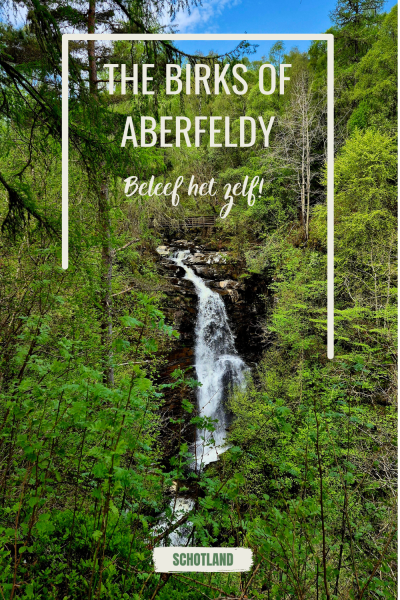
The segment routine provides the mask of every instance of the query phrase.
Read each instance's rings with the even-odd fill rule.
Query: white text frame
[[[327,47],[327,355],[330,360],[334,357],[334,36],[330,34],[249,34],[244,34],[63,34],[62,39],[62,269],[68,269],[68,184],[69,138],[68,115],[69,93],[68,44],[70,40],[127,41],[159,40],[190,41],[215,41],[219,40],[230,41],[261,41],[276,40],[299,41],[327,41]]]

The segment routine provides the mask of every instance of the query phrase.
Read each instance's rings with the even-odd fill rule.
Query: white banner
[[[167,573],[176,572],[242,572],[249,571],[253,563],[252,552],[249,548],[215,548],[193,547],[158,547],[153,550],[153,557],[155,568],[155,572]]]

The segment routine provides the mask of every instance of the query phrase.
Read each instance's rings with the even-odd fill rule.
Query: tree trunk
[[[307,237],[307,224],[305,204],[306,187],[305,174],[306,167],[305,160],[305,155],[306,151],[305,144],[305,137],[304,133],[305,127],[305,109],[304,102],[302,102],[302,148],[301,171],[301,202],[302,220],[304,224],[306,239]]]
[[[310,146],[309,133],[309,129],[308,116],[306,122],[306,175],[307,197],[306,220],[306,238],[308,241],[309,235],[309,228],[310,206],[310,200],[311,178],[311,165]]]
[[[102,332],[102,344],[104,355],[104,364],[103,381],[108,385],[113,386],[114,382],[114,370],[112,364],[112,334],[113,330],[112,323],[112,295],[111,291],[113,258],[113,250],[111,244],[110,217],[109,213],[108,186],[106,182],[103,182],[99,196],[99,220],[101,236],[102,254],[101,288],[102,320],[101,326]]]
[[[97,79],[97,72],[95,56],[95,40],[88,40],[88,51],[89,73],[89,83],[90,93],[95,96],[97,95],[97,89],[96,85]],[[95,0],[90,0],[89,4],[88,19],[88,34],[95,34]]]
[[[101,239],[101,305],[102,309],[101,318],[101,339],[103,354],[103,382],[111,387],[114,383],[114,371],[112,365],[112,296],[111,292],[112,274],[113,250],[111,244],[110,217],[109,210],[108,188],[106,177],[100,182],[99,202],[98,207],[99,227]],[[88,47],[89,77],[89,89],[92,96],[97,97],[97,72],[95,50],[95,40],[88,40]],[[95,33],[95,11],[96,7],[95,0],[90,0],[89,4],[88,19],[88,34]]]

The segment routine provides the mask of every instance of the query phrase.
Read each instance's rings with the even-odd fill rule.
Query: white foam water
[[[198,389],[197,395],[199,415],[216,421],[214,425],[216,431],[197,430],[197,438],[194,450],[197,467],[217,461],[221,453],[228,449],[225,442],[228,424],[228,419],[224,404],[227,397],[234,387],[245,385],[244,373],[248,368],[235,349],[234,337],[230,329],[224,303],[220,295],[208,288],[201,277],[197,276],[194,272],[184,261],[190,256],[190,251],[186,250],[177,253],[170,259],[185,270],[185,279],[193,282],[198,298],[198,311],[195,332],[195,362],[196,378],[202,385]]]
[[[151,533],[155,536],[162,534],[170,527],[178,521],[193,508],[195,500],[181,496],[177,496],[172,499],[169,505],[171,512],[169,518],[164,512],[160,521],[153,529]],[[162,545],[179,546],[186,546],[193,529],[193,525],[189,520],[181,525],[164,538]]]

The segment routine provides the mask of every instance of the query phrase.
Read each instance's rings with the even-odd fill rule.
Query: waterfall
[[[195,367],[197,380],[202,384],[197,393],[198,411],[200,416],[216,420],[214,433],[206,430],[197,430],[197,437],[195,445],[195,458],[198,468],[218,460],[219,455],[227,449],[225,442],[228,420],[224,404],[227,397],[234,387],[244,385],[244,376],[247,366],[237,353],[234,342],[234,337],[230,329],[224,303],[220,295],[206,286],[202,278],[196,275],[192,269],[183,262],[190,256],[190,251],[186,250],[178,252],[171,260],[185,270],[185,279],[193,282],[198,298],[198,311],[195,332]]]
[[[193,282],[198,298],[198,310],[195,331],[195,362],[196,378],[202,385],[197,390],[198,415],[214,420],[215,432],[197,429],[194,447],[195,457],[195,465],[200,470],[202,466],[218,460],[219,455],[227,449],[225,441],[228,423],[228,416],[225,409],[224,403],[232,389],[237,386],[243,386],[245,382],[244,374],[248,368],[235,349],[234,337],[230,329],[224,303],[220,295],[208,288],[200,277],[184,262],[190,255],[190,250],[176,252],[170,259],[185,271],[185,279]],[[170,501],[169,510],[163,513],[157,526],[153,528],[153,534],[158,535],[175,523],[194,507],[194,500],[181,496],[177,496]],[[185,546],[193,529],[193,524],[189,521],[174,530],[162,543],[173,546]]]

